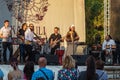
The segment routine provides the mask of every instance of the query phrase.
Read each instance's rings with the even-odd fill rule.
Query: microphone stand
[[[72,52],[74,56],[74,35],[73,37],[74,32],[72,32],[71,35],[72,43],[73,51]]]

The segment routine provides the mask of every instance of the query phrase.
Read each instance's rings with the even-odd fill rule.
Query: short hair
[[[9,20],[5,20],[4,23],[9,22]]]
[[[55,27],[53,28],[59,30],[59,28],[57,27]]]
[[[104,62],[101,60],[97,60],[96,63],[96,69],[98,69],[103,70],[104,66]]]
[[[30,22],[29,27],[32,25],[33,27],[35,26],[31,23]]]
[[[42,64],[47,65],[47,59],[44,57],[40,57],[38,61],[38,64],[41,65]]]
[[[69,69],[74,68],[75,68],[75,61],[72,57],[72,56],[67,55],[63,60],[63,68]]]

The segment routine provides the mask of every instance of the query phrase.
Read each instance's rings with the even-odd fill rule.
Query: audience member
[[[104,69],[104,62],[101,60],[97,60],[96,63],[96,73],[98,74],[99,78],[99,80],[108,80],[108,76],[106,72],[102,69]]]
[[[63,69],[62,69],[58,71],[58,80],[77,80],[77,69],[75,67],[75,60],[71,57],[73,56],[66,56],[63,61]]]
[[[0,80],[3,80],[4,75],[2,70],[0,68]]]
[[[10,71],[8,74],[8,80],[22,80],[23,78],[23,73],[18,67],[18,62],[16,58],[11,58],[10,62],[13,69],[13,71]]]
[[[24,70],[23,68],[24,75],[24,79],[27,80],[31,80],[32,75],[34,72],[34,63],[30,61],[28,61],[25,65]]]
[[[86,59],[87,70],[85,71],[80,72],[78,79],[79,80],[99,80],[98,77],[97,73],[96,75],[95,61],[94,57],[93,56],[89,56],[87,60]]]
[[[52,71],[52,70],[46,68],[47,62],[46,58],[44,57],[40,57],[38,61],[38,64],[40,68],[39,67],[39,71],[38,69],[37,71],[33,73],[32,78],[31,80],[37,80],[39,78],[44,78],[44,80],[54,80],[54,75]]]

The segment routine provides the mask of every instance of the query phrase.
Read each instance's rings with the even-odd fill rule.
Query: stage
[[[107,71],[109,79],[118,80],[120,79],[120,66],[105,66],[105,71]],[[4,75],[4,79],[2,80],[8,80],[7,77],[8,72],[12,70],[12,67],[9,65],[0,65],[0,69],[3,71]],[[63,66],[49,65],[46,67],[50,69],[54,72],[55,76],[55,79],[53,80],[57,80],[57,75],[58,69],[59,71],[62,67]],[[86,70],[86,66],[78,66],[79,72]],[[20,70],[23,70],[24,66],[25,65],[20,65],[18,66]],[[35,71],[39,69],[39,66],[37,65],[35,65],[34,69],[35,67]]]

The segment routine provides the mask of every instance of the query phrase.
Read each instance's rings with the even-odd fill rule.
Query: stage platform
[[[109,80],[120,80],[120,66],[105,66],[105,70],[108,74]],[[4,80],[8,80],[7,77],[8,72],[12,70],[12,67],[9,65],[0,65],[0,69],[4,72]],[[62,69],[62,66],[51,65],[47,65],[47,68],[51,69],[54,73],[55,75],[55,79],[53,80],[57,80],[57,76],[58,70]],[[86,66],[78,66],[79,71],[82,71],[86,70]],[[25,65],[19,65],[18,68],[19,66],[20,70],[23,70],[24,66]],[[35,65],[35,71],[39,69],[39,66],[37,65]]]

